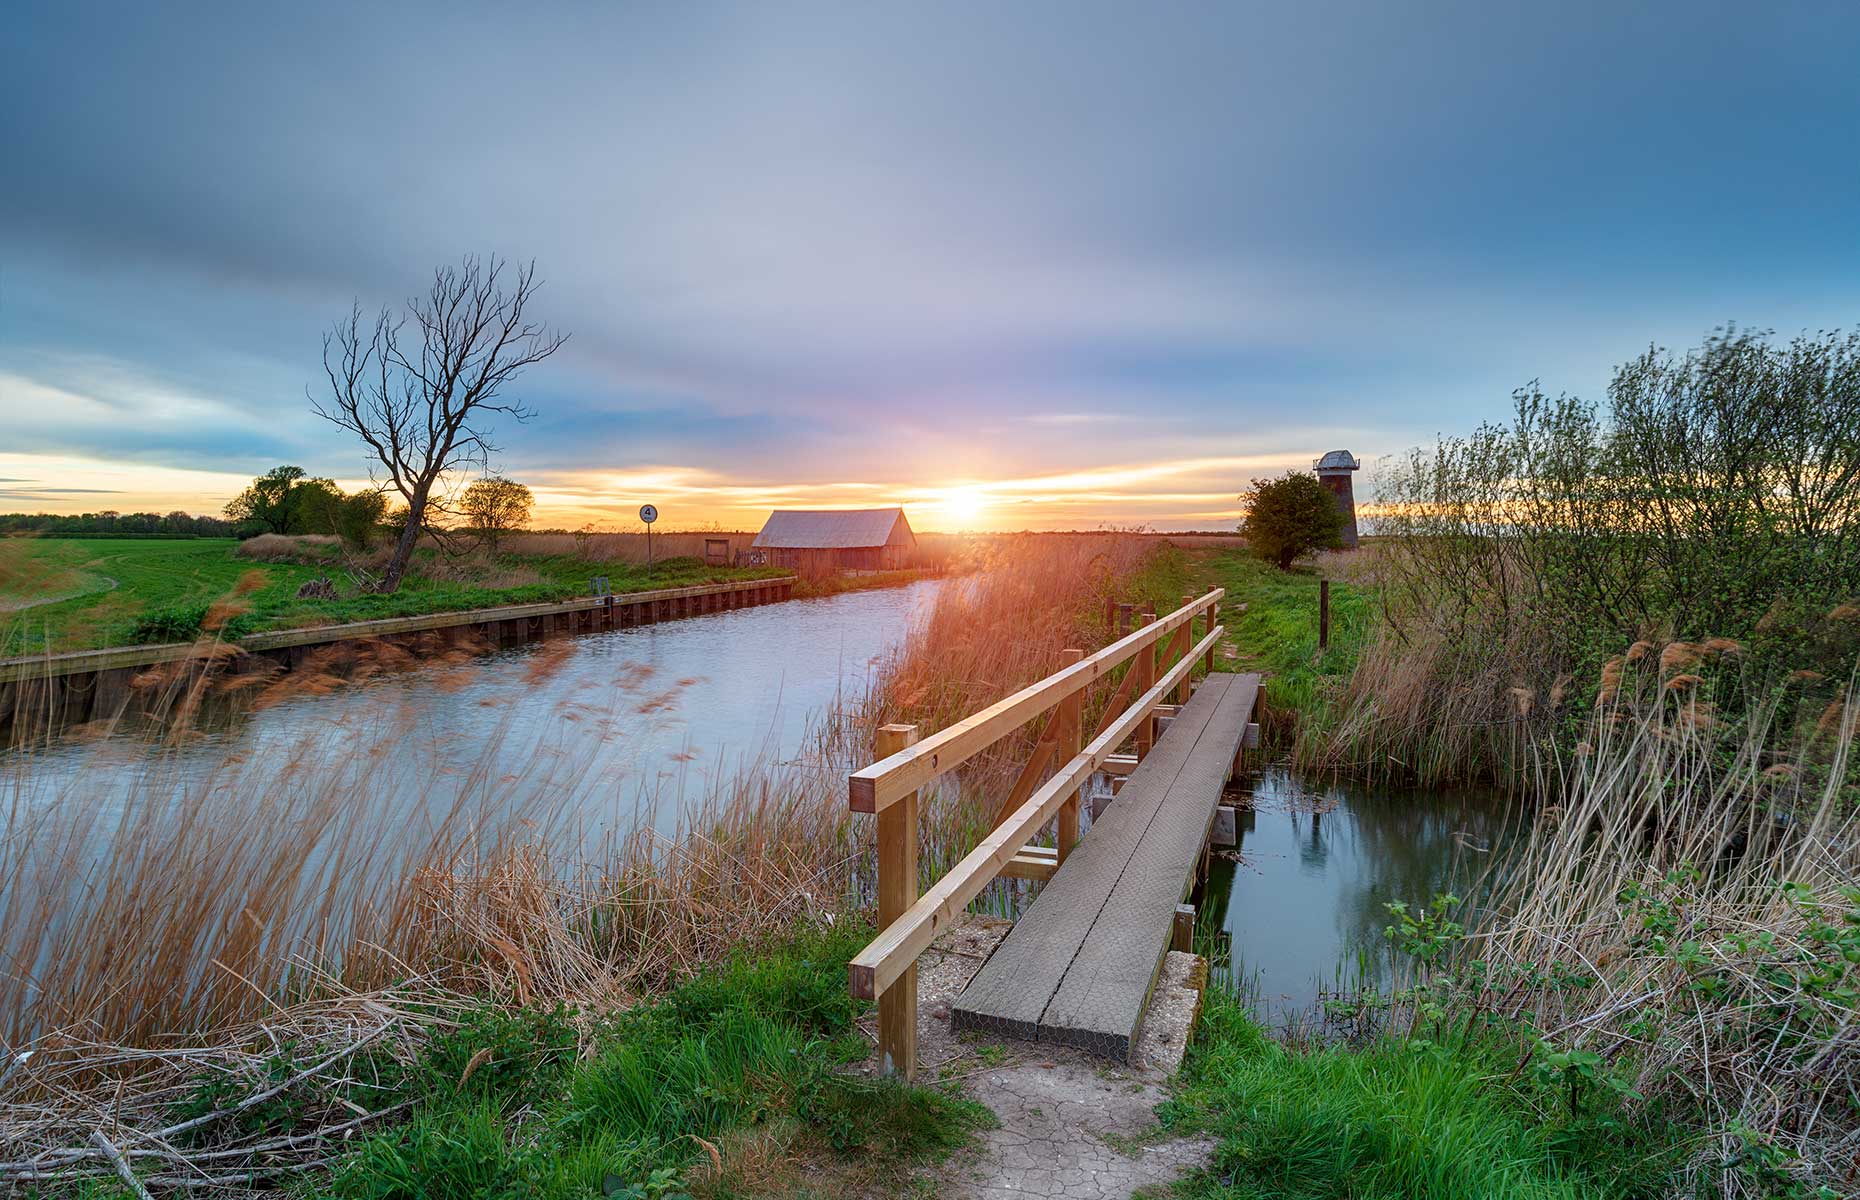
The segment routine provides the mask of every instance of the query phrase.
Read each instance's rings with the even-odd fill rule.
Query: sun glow
[[[957,487],[946,492],[937,506],[950,521],[962,524],[972,524],[986,511],[988,498],[984,492],[972,487]]]

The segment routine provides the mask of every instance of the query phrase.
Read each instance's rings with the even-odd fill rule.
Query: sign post
[[[648,555],[648,574],[652,573],[653,566],[652,525],[656,520],[658,515],[656,506],[647,502],[639,508],[639,517],[646,526],[646,532]]]

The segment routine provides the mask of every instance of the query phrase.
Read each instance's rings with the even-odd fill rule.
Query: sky
[[[352,306],[399,305],[468,252],[534,261],[544,284],[533,311],[571,340],[513,386],[538,416],[498,427],[497,471],[533,486],[539,525],[629,529],[648,500],[668,527],[756,527],[771,507],[905,504],[919,528],[1231,528],[1243,486],[1342,447],[1374,460],[1505,414],[1514,387],[1601,396],[1612,366],[1655,344],[1684,349],[1725,321],[1787,333],[1860,324],[1860,4],[1604,4],[688,3],[482,5],[14,4],[0,27],[0,511],[216,510],[252,476],[286,461],[357,487],[369,479],[360,443],[314,416],[323,332]]]

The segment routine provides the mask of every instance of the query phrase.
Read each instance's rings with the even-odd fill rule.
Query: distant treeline
[[[235,522],[217,517],[192,515],[179,510],[165,514],[149,512],[125,513],[107,510],[102,512],[77,514],[0,514],[0,535],[30,533],[65,536],[116,537],[235,537],[238,528]]]

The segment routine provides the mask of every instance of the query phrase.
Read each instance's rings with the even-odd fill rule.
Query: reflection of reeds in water
[[[1062,647],[1103,642],[1103,600],[1142,577],[1165,605],[1181,585],[1140,539],[1102,538],[1033,541],[943,597],[877,675],[870,695],[849,697],[817,721],[813,752],[796,764],[752,759],[690,798],[674,831],[656,833],[648,820],[592,841],[578,828],[584,813],[614,810],[616,783],[589,770],[597,746],[667,700],[668,688],[641,670],[622,676],[605,699],[564,704],[557,727],[531,745],[506,731],[471,745],[435,740],[405,712],[367,707],[343,725],[322,725],[311,708],[298,739],[183,770],[173,744],[205,737],[196,719],[211,696],[231,692],[259,705],[341,687],[414,658],[439,666],[431,686],[454,689],[475,670],[472,645],[349,644],[316,650],[288,673],[242,672],[235,656],[206,645],[197,661],[157,669],[141,682],[171,744],[157,751],[105,728],[92,752],[140,756],[130,785],[101,795],[80,775],[49,789],[33,769],[43,747],[17,746],[3,780],[11,803],[0,854],[0,1031],[12,1069],[0,1064],[0,1116],[13,1149],[78,1128],[92,1096],[133,1077],[136,1096],[160,1096],[206,1064],[243,1062],[266,1039],[297,1034],[330,1042],[330,1012],[351,1012],[355,1030],[395,1010],[404,989],[509,1001],[620,1005],[738,947],[806,921],[845,921],[870,895],[871,819],[847,811],[845,771],[868,758],[875,724],[905,718],[932,730],[1051,670]],[[1011,764],[990,759],[967,781],[946,781],[924,805],[924,873],[933,878],[975,843],[990,786]],[[526,664],[525,686],[544,689],[570,649],[544,645]]]

